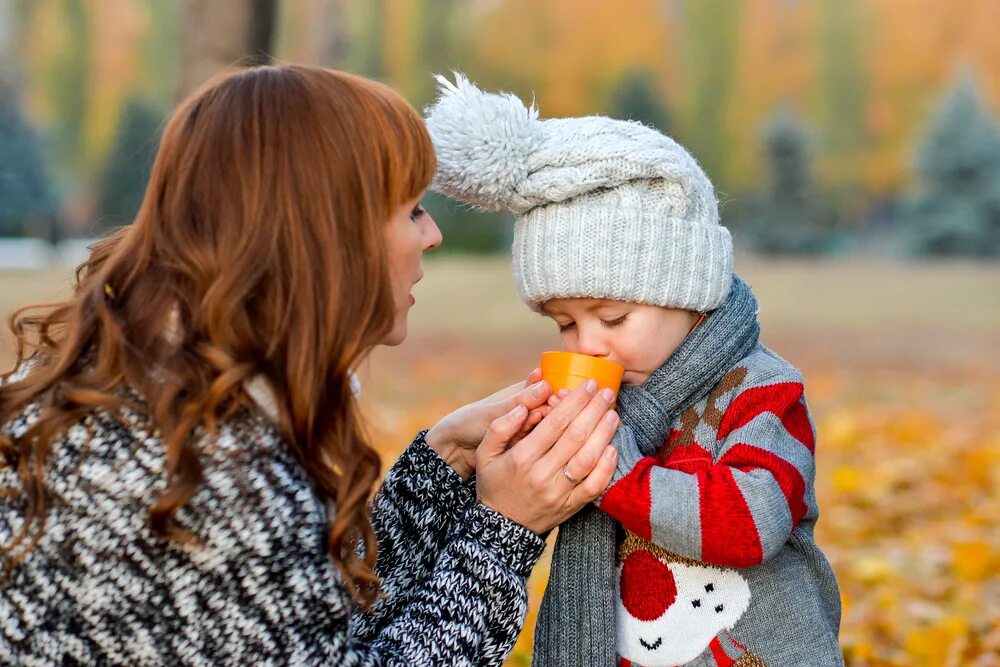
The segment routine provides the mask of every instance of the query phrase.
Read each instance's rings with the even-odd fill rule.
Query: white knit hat
[[[642,124],[596,116],[539,121],[536,106],[526,107],[514,94],[485,94],[457,72],[455,85],[439,75],[440,97],[427,111],[427,125],[437,152],[438,172],[432,187],[452,198],[490,210],[510,210],[517,217],[512,251],[515,281],[522,299],[536,311],[549,299],[564,297],[603,298],[705,312],[719,307],[729,293],[732,271],[732,242],[728,230],[719,224],[718,206],[712,184],[694,158],[674,140]]]

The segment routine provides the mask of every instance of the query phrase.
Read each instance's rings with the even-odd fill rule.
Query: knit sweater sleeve
[[[421,431],[387,474],[371,505],[371,518],[378,542],[376,573],[380,578],[382,596],[369,612],[356,617],[355,633],[361,637],[373,637],[405,606],[432,569],[449,537],[475,498],[474,482],[466,482],[431,449],[425,440],[426,431]]]
[[[720,566],[747,567],[757,565],[776,554],[808,511],[807,506],[814,482],[814,432],[804,399],[802,382],[778,382],[749,387],[735,397],[725,412],[717,430],[716,454],[697,443],[675,448],[665,459],[642,455],[632,438],[619,437],[620,455],[619,478],[600,500],[600,507],[634,533],[678,555]]]
[[[474,503],[468,507],[428,576],[377,634],[366,641],[354,634],[346,652],[332,664],[355,665],[500,665],[514,645],[527,611],[525,580],[545,545],[539,537],[480,504]]]
[[[545,545],[535,534],[475,501],[473,484],[462,480],[426,443],[422,432],[392,467],[372,504],[372,519],[379,545],[376,571],[380,578],[382,596],[370,612],[356,611],[351,619],[350,642],[333,664],[356,665],[408,665],[421,664],[500,665],[513,647],[528,609],[525,580]]]

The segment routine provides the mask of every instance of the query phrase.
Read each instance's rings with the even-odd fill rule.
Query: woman
[[[604,490],[616,461],[610,442],[617,423],[607,398],[583,387],[545,416],[548,385],[515,386],[451,415],[410,444],[368,506],[380,461],[368,444],[351,387],[351,369],[376,345],[403,341],[412,285],[421,278],[421,253],[441,243],[439,230],[418,203],[435,170],[434,153],[421,119],[398,95],[380,84],[335,71],[289,66],[242,71],[213,82],[180,106],[167,125],[142,207],[133,225],[98,245],[80,272],[73,297],[37,315],[15,314],[18,366],[0,389],[0,565],[0,661],[39,664],[500,664],[514,643],[526,610],[524,580],[542,550],[542,535]]]

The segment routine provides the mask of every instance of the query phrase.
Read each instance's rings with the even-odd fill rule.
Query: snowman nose
[[[650,621],[660,617],[676,600],[677,590],[673,575],[669,568],[650,552],[640,549],[628,556],[624,562],[620,577],[621,600],[629,614],[642,621]]]

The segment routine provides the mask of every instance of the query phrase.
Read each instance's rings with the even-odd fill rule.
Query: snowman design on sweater
[[[619,552],[620,564],[618,569],[616,621],[620,667],[672,667],[682,665],[704,665],[708,667],[763,667],[764,663],[734,640],[728,633],[747,609],[751,598],[749,586],[738,570],[711,566],[674,555],[628,532]]]

